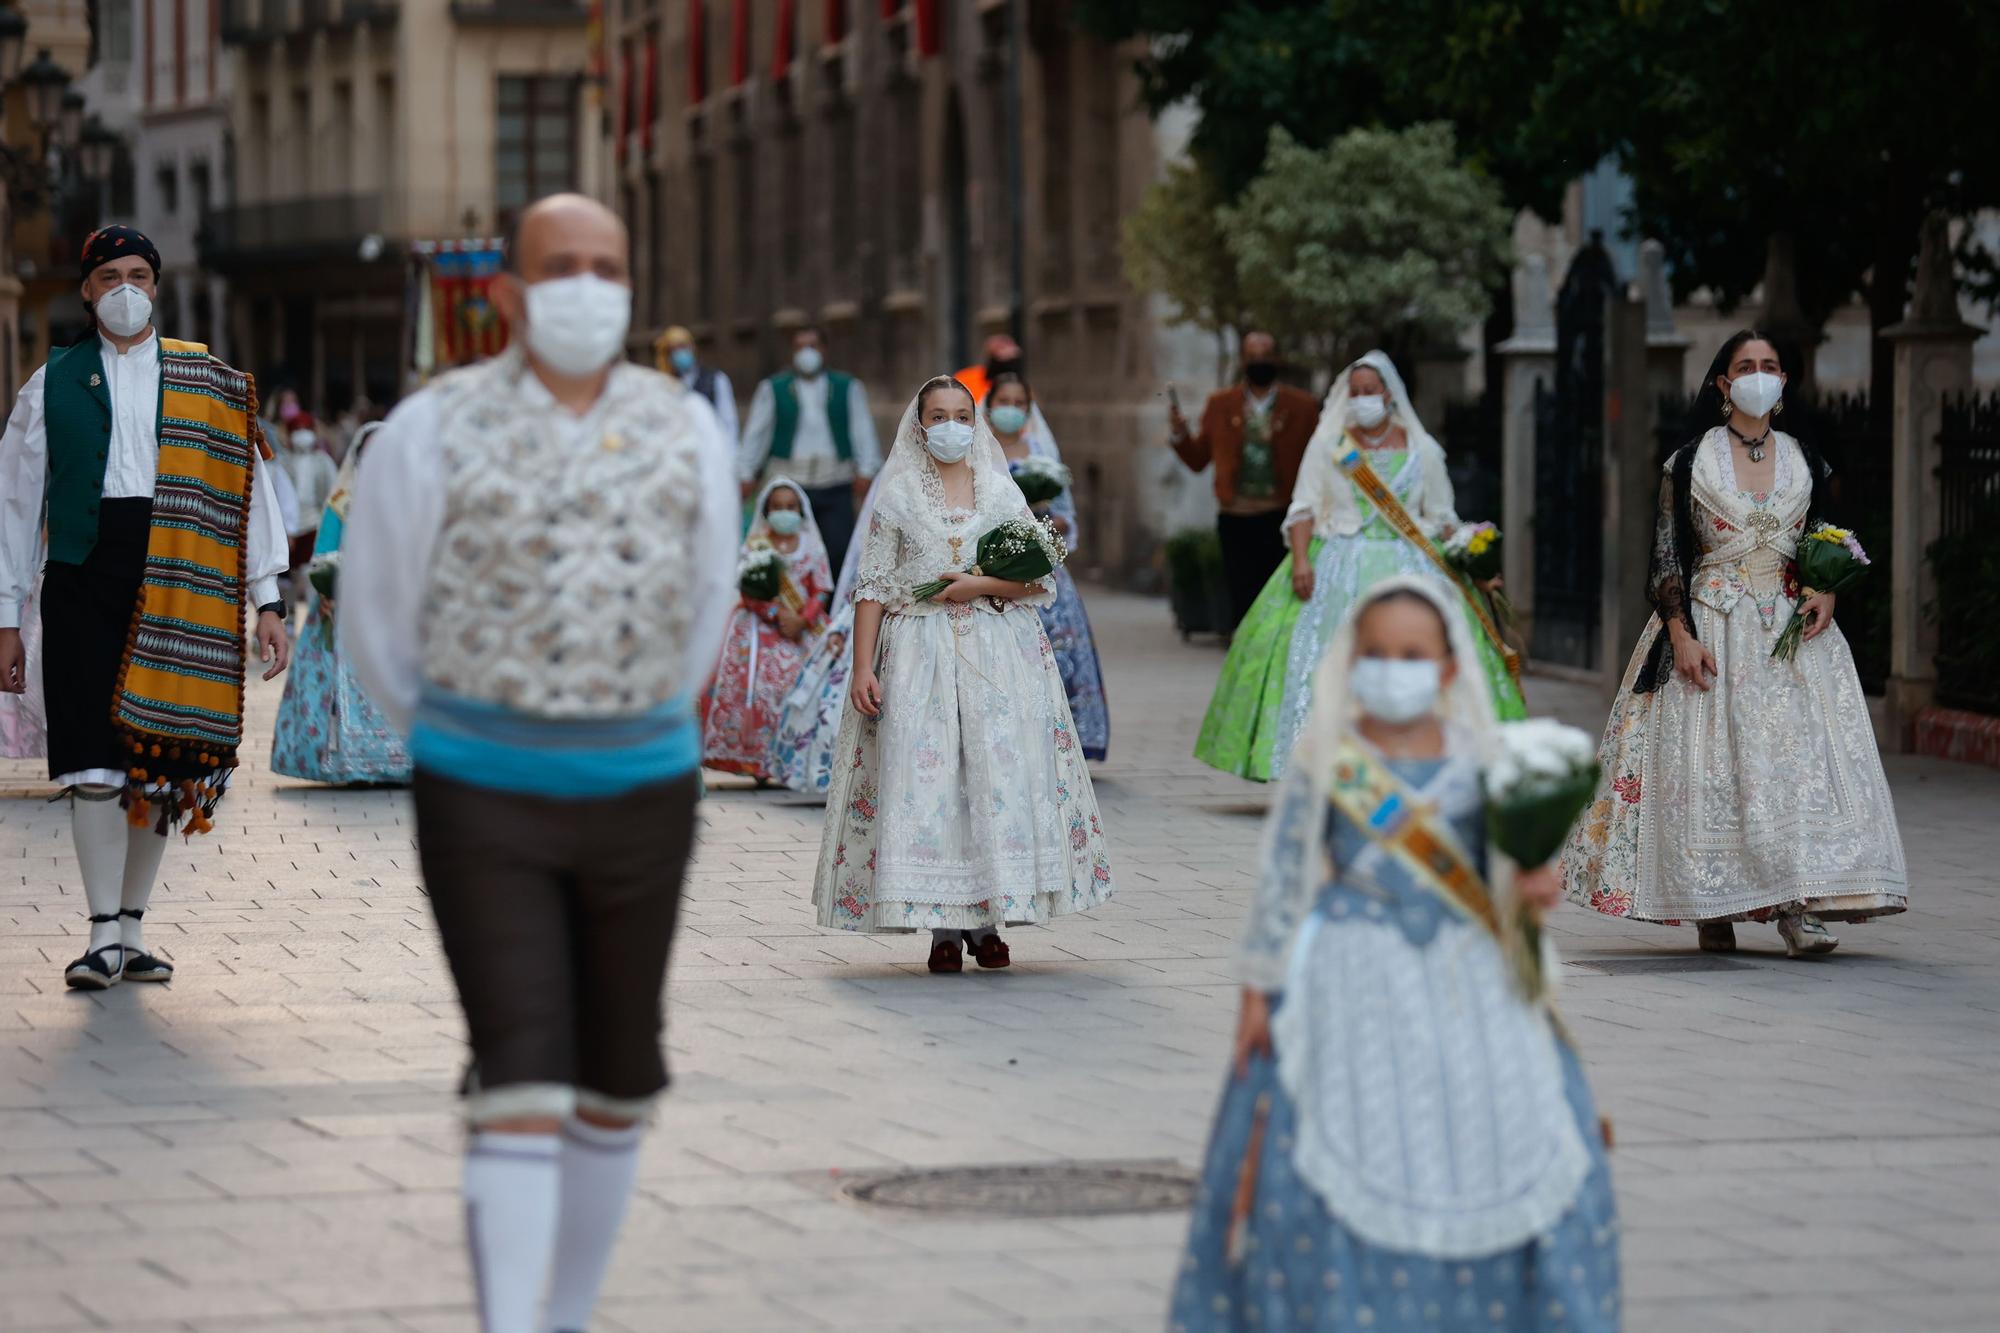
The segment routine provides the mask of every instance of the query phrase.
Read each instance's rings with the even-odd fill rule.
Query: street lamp
[[[66,151],[74,151],[80,142],[86,100],[82,91],[72,86],[63,93],[56,124],[55,142]]]
[[[119,136],[107,128],[93,115],[88,119],[81,132],[78,150],[78,162],[83,175],[88,181],[101,182],[109,179],[115,167],[116,155],[120,142]]]
[[[19,74],[19,82],[25,87],[30,120],[38,131],[46,136],[53,132],[62,113],[63,96],[70,82],[70,75],[53,61],[48,48],[40,48],[35,61]]]
[[[0,10],[0,88],[10,85],[20,72],[28,26],[27,19],[12,7]]]

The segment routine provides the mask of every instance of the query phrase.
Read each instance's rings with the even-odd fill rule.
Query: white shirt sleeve
[[[868,405],[865,387],[858,378],[851,382],[849,394],[849,431],[854,453],[854,461],[857,474],[864,478],[873,478],[882,466],[882,453],[874,421]]]
[[[47,451],[43,367],[36,370],[21,390],[0,439],[0,628],[19,628],[25,603],[32,593],[40,561],[47,475]]]
[[[407,736],[413,721],[421,686],[422,603],[430,565],[444,519],[445,495],[436,442],[439,418],[435,394],[427,389],[400,403],[371,441],[359,467],[343,534],[336,623],[339,647],[365,691],[396,729]]]
[[[731,611],[737,603],[736,570],[741,514],[741,504],[729,437],[724,434],[705,400],[693,395],[698,407],[694,414],[705,436],[700,452],[701,505],[694,547],[694,571],[687,591],[695,608],[689,624],[685,678],[691,695],[705,689],[720,651]],[[768,385],[759,389],[768,398]]]
[[[747,422],[743,429],[738,460],[737,479],[745,484],[756,481],[762,472],[772,447],[775,424],[775,409],[774,396],[770,381],[766,379],[759,382],[753,394]]]
[[[723,438],[733,449],[741,435],[738,410],[735,399],[733,385],[727,374],[718,369],[714,373],[714,385],[716,397],[713,407]]]
[[[259,460],[253,471],[244,566],[248,606],[251,611],[280,600],[279,579],[289,568],[289,540],[273,475],[275,460]]]

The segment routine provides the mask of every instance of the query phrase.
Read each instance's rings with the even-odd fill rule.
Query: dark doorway
[[[945,196],[943,244],[947,267],[949,329],[946,343],[953,368],[971,363],[971,262],[969,236],[971,214],[964,123],[959,102],[955,92],[948,106],[943,144],[944,160],[941,176]]]

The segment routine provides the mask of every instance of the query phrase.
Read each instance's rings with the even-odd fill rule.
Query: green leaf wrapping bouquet
[[[1498,744],[1483,773],[1488,843],[1524,869],[1539,868],[1557,857],[1577,818],[1595,797],[1600,771],[1594,737],[1550,719],[1530,719],[1499,726]],[[1532,912],[1518,908],[1512,936],[1520,949],[1514,967],[1531,999],[1546,992],[1541,925]]]
[[[1048,519],[1037,521],[1023,517],[1005,522],[986,533],[978,541],[974,563],[964,572],[1020,583],[1031,583],[1046,577],[1066,560],[1068,552],[1065,544]],[[912,590],[912,601],[919,603],[932,599],[949,587],[949,580],[939,579],[922,584]]]
[[[1053,501],[1072,485],[1072,477],[1068,468],[1058,461],[1039,455],[1030,456],[1010,464],[1010,473],[1031,507]]]

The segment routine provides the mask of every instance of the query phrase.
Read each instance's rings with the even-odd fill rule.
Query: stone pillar
[[[1674,319],[1672,295],[1665,270],[1664,246],[1657,240],[1649,239],[1641,243],[1638,254],[1639,282],[1645,304],[1646,357],[1649,405],[1655,412],[1662,398],[1680,399],[1686,396],[1685,355],[1693,340],[1678,332]]]
[[[1647,303],[1636,284],[1608,302],[1606,328],[1606,424],[1602,481],[1603,548],[1602,553],[1599,672],[1608,698],[1616,689],[1629,656],[1651,613],[1645,594],[1657,511],[1658,475],[1654,437],[1655,416]],[[1588,515],[1577,515],[1574,521],[1588,521]]]
[[[1935,213],[1924,223],[1915,288],[1906,319],[1882,332],[1894,345],[1894,401],[1892,407],[1893,496],[1892,550],[1889,572],[1892,590],[1890,672],[1886,685],[1883,746],[1896,753],[1912,749],[1915,716],[1932,702],[1935,693],[1937,632],[1923,609],[1935,600],[1935,579],[1923,553],[1941,534],[1941,499],[1937,473],[1943,457],[1939,439],[1945,400],[1972,388],[1972,344],[1984,331],[1963,321],[1959,314],[1945,217]]]
[[[1556,329],[1547,260],[1539,254],[1528,254],[1513,274],[1516,322],[1514,335],[1496,346],[1502,380],[1502,529],[1504,536],[1504,576],[1507,592],[1520,620],[1524,638],[1532,633],[1534,610],[1534,550],[1536,418],[1534,393],[1538,382],[1553,393],[1555,377]]]

